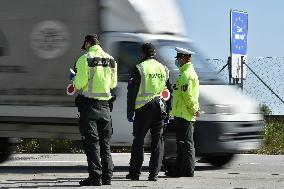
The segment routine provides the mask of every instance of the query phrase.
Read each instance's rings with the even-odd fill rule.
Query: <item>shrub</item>
[[[19,146],[18,145],[17,152],[20,153],[38,153],[40,152],[39,143],[38,139],[23,139]]]
[[[276,154],[274,155],[284,154],[284,122],[278,119],[268,119],[265,124],[264,139],[264,144],[262,148],[257,151],[257,153],[266,154]]]
[[[46,143],[42,144],[40,140],[41,139],[23,139],[20,145],[18,146],[17,153],[83,153],[81,142],[82,141],[74,141],[67,139],[44,139]],[[45,145],[46,146],[41,146],[41,145]]]

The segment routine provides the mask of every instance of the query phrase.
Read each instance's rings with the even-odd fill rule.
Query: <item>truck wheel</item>
[[[8,138],[0,138],[0,163],[1,163],[7,160],[10,156],[12,152],[10,145],[9,140]]]
[[[206,161],[211,164],[218,167],[221,167],[225,165],[231,161],[233,159],[234,155],[235,154],[215,154],[213,155],[205,155],[204,157],[205,161]]]

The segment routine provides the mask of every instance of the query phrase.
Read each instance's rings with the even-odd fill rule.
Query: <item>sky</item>
[[[226,60],[230,53],[230,9],[248,12],[248,35],[247,54],[248,58],[263,57],[282,57],[273,59],[260,59],[263,61],[252,61],[248,62],[267,84],[283,98],[283,78],[284,67],[282,63],[284,59],[284,1],[282,0],[196,0],[176,0],[182,11],[185,20],[187,32],[189,36],[208,59],[219,59]],[[283,106],[278,99],[253,76],[252,77],[256,83],[247,89],[253,98],[258,98],[258,102],[266,104],[277,114],[284,114]],[[244,82],[246,87],[248,81]],[[270,74],[265,75],[266,72]]]
[[[248,46],[247,53],[248,57],[284,56],[284,10],[283,12],[284,5],[284,1],[280,0],[272,0],[268,1],[264,0],[190,0],[176,0],[181,8],[186,24],[187,31],[189,36],[195,43],[205,54],[209,58],[218,58],[225,59],[230,53],[230,11],[231,9],[244,11],[248,13]]]

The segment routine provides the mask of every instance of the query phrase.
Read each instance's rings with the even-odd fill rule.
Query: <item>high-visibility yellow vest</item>
[[[159,96],[162,91],[166,89],[166,81],[167,81],[169,77],[169,73],[168,68],[157,61],[153,59],[149,59],[141,63],[136,66],[141,76],[141,80],[138,93],[136,98],[135,105],[135,109],[138,109],[142,107],[156,97]]]
[[[171,117],[172,116],[183,118],[189,121],[195,121],[196,117],[194,115],[199,109],[199,104],[198,100],[199,96],[199,82],[198,77],[194,69],[192,64],[189,62],[180,67],[180,75],[176,82],[176,83],[173,87],[173,92],[172,109],[170,113]]]
[[[82,89],[82,94],[87,97],[96,99],[101,100],[109,100],[111,97],[110,89],[116,88],[117,82],[117,65],[114,59],[109,55],[103,51],[99,45],[95,45],[89,48],[89,52],[81,56],[76,63],[76,70],[77,70],[75,78],[73,84],[77,90]]]

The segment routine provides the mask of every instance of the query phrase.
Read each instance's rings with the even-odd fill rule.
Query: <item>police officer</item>
[[[73,84],[77,91],[81,91],[81,94],[78,95],[75,101],[76,104],[80,113],[79,124],[80,134],[81,132],[83,146],[87,157],[89,177],[86,179],[79,182],[80,185],[85,186],[91,186],[110,185],[113,173],[113,165],[109,142],[112,134],[112,128],[109,101],[112,97],[110,90],[116,87],[117,83],[117,67],[116,63],[112,57],[103,51],[99,44],[98,36],[95,34],[86,35],[82,49],[86,50],[87,52],[79,58],[75,65],[76,71],[76,75]]]
[[[130,122],[134,121],[133,126],[133,134],[134,138],[131,150],[131,155],[129,173],[126,177],[127,179],[138,180],[141,173],[141,169],[144,158],[144,151],[143,149],[144,139],[149,129],[150,131],[152,140],[151,143],[151,156],[149,164],[149,174],[148,181],[157,181],[157,176],[160,170],[163,156],[164,145],[162,136],[164,123],[163,122],[165,109],[163,109],[164,102],[161,100],[160,96],[161,92],[169,86],[169,73],[168,68],[154,59],[155,54],[156,54],[154,46],[150,43],[146,43],[142,45],[141,52],[141,63],[136,66],[133,73],[130,78],[128,83],[127,104],[127,117]]]
[[[199,99],[199,82],[198,77],[191,62],[191,56],[196,53],[182,48],[176,47],[175,49],[177,52],[176,60],[176,64],[180,71],[179,77],[173,87],[173,100],[172,109],[170,113],[171,116],[174,116],[174,123],[176,130],[177,156],[175,170],[166,173],[166,175],[171,176],[181,176],[192,177],[194,176],[195,158],[195,153],[193,137],[193,132],[194,130],[193,125],[196,117],[200,115],[198,97]]]

